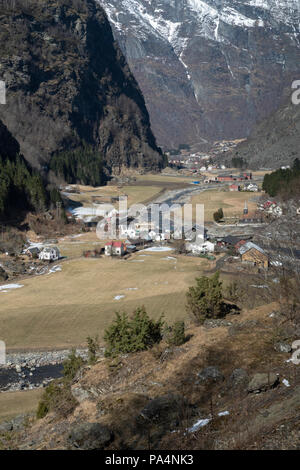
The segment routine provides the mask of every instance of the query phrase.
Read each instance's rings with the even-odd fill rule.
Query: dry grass
[[[27,413],[30,413],[36,410],[38,402],[42,393],[42,389],[38,389],[34,390],[18,392],[14,392],[0,393],[0,422],[11,419],[15,416]]]
[[[212,221],[214,212],[216,212],[219,208],[223,208],[224,216],[227,217],[242,216],[245,203],[246,200],[248,204],[249,213],[253,213],[257,208],[257,204],[252,200],[260,197],[262,193],[238,192],[228,192],[213,190],[209,190],[192,197],[193,211],[193,215],[195,218],[195,204],[204,204],[205,208],[205,221]]]
[[[87,336],[98,333],[100,337],[112,319],[116,310],[125,310],[130,312],[139,305],[145,305],[150,315],[157,318],[163,311],[167,321],[172,322],[185,317],[185,292],[192,283],[195,277],[205,269],[209,269],[214,263],[195,258],[178,257],[176,265],[174,260],[163,260],[170,253],[149,254],[145,257],[141,257],[137,254],[129,260],[109,259],[76,259],[62,263],[62,271],[58,273],[22,280],[23,288],[1,294],[0,319],[0,336],[6,343],[8,349],[35,349],[56,348],[84,344]],[[126,296],[118,301],[113,298],[118,295]]]
[[[99,202],[101,202],[101,197],[103,198],[103,202],[107,202],[107,198],[123,196],[127,195],[128,199],[128,206],[135,204],[146,202],[150,199],[155,198],[162,190],[161,186],[155,186],[155,180],[152,185],[142,186],[137,183],[136,185],[124,186],[120,189],[116,186],[107,186],[95,188],[88,186],[78,186],[81,192],[80,194],[70,194],[69,199],[73,201],[81,203],[83,206],[87,206],[91,205],[93,201],[92,199],[95,197],[99,198]]]
[[[168,176],[161,174],[147,174],[145,175],[141,175],[137,177],[137,183],[141,183],[144,184],[150,182],[152,182],[159,185],[162,183],[171,184],[169,183],[186,184],[192,183],[190,182],[195,179],[195,176],[188,177],[179,175],[180,176]]]

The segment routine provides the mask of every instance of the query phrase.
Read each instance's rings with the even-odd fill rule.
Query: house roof
[[[46,247],[42,250],[44,251],[42,252],[49,253],[53,250],[57,253],[59,253],[59,249],[56,247]]]
[[[125,246],[125,243],[121,241],[112,241],[108,242],[104,245],[107,246],[119,247]]]
[[[39,253],[40,251],[41,250],[37,247],[31,247],[29,248],[25,251],[32,253]]]
[[[252,242],[247,242],[239,248],[239,253],[242,255],[246,253],[247,252],[252,249],[256,249],[258,251],[263,254],[266,254],[264,250],[260,247],[254,243]]]
[[[221,241],[227,244],[235,245],[237,243],[242,239],[231,235],[228,236],[224,237]]]

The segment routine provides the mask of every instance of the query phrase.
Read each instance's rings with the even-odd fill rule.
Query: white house
[[[57,261],[60,257],[60,253],[58,248],[56,247],[45,247],[41,252],[39,255],[39,259],[41,260],[48,261]]]
[[[215,244],[207,240],[202,244],[201,249],[203,253],[213,253],[215,250]]]
[[[275,206],[277,207],[274,207],[272,213],[276,216],[280,216],[278,217],[282,216],[283,212],[281,207],[279,206]]]
[[[189,251],[195,254],[208,253],[213,253],[215,250],[215,244],[209,241],[205,241],[204,243],[186,243],[186,247],[187,251]]]
[[[258,192],[258,188],[259,189],[257,184],[253,183],[248,183],[250,184],[245,185],[245,190],[248,191],[254,192]]]

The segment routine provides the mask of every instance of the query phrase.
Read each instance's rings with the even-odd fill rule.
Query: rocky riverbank
[[[27,390],[46,386],[51,381],[62,376],[63,368],[62,362],[71,354],[69,349],[59,351],[39,352],[17,353],[7,354],[6,360],[6,364],[0,367],[0,392]],[[77,349],[75,353],[86,360],[88,356],[88,349]]]

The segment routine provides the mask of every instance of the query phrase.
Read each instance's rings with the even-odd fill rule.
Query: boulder
[[[71,392],[74,398],[80,403],[90,399],[90,395],[88,391],[81,387],[80,385],[76,384],[71,387]]]
[[[242,386],[247,384],[249,380],[248,374],[247,374],[246,370],[245,370],[241,368],[236,368],[238,369],[233,370],[229,380],[231,386],[236,387]]]
[[[0,436],[2,433],[6,433],[9,432],[13,430],[13,426],[12,422],[5,422],[0,424]]]
[[[215,382],[224,381],[224,377],[218,368],[214,366],[210,366],[203,369],[203,370],[198,373],[198,379],[197,384],[206,382],[211,381]]]
[[[184,404],[184,399],[180,395],[169,393],[171,394],[163,395],[151,400],[140,412],[140,416],[147,421],[152,421],[158,423],[160,422],[165,423],[173,421],[177,419],[181,411]]]
[[[285,353],[290,353],[292,351],[292,347],[287,343],[286,343],[278,342],[280,343],[276,343],[274,347],[275,351]]]
[[[279,380],[278,376],[274,373],[270,372],[272,373],[258,373],[254,375],[251,379],[247,389],[249,393],[259,393],[275,387],[279,384]]]
[[[105,448],[113,439],[113,433],[105,426],[100,423],[92,423],[86,422],[81,424],[74,427],[71,432],[68,439],[71,445],[76,448],[84,450],[100,450]]]

